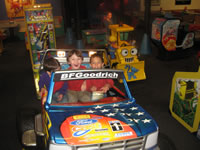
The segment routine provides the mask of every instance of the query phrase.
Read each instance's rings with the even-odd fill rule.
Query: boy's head
[[[47,58],[49,59],[45,59],[43,65],[44,70],[50,72],[58,70],[62,69],[61,68],[60,64],[58,60],[53,58]]]
[[[102,69],[104,65],[103,57],[99,54],[96,53],[94,54],[90,57],[90,66],[94,69]]]
[[[75,50],[70,50],[72,51],[68,52],[67,60],[70,65],[71,65],[72,69],[79,69],[83,60],[82,52],[79,50],[73,49]]]
[[[106,17],[109,21],[112,17],[112,12],[108,11],[106,14]]]

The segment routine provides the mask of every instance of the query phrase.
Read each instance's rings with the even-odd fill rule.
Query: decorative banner
[[[174,4],[178,5],[182,5],[189,4],[187,5],[191,4],[191,0],[176,0],[176,3]]]
[[[23,7],[25,6],[34,5],[35,1],[36,0],[5,0],[6,9],[7,11],[7,16],[10,18],[21,17],[25,16],[24,15]]]

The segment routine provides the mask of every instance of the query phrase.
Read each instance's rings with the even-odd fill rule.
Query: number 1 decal
[[[123,129],[122,125],[121,125],[120,121],[110,121],[109,123],[113,131],[122,131]]]

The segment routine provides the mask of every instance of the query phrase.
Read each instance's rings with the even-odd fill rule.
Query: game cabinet
[[[38,70],[39,72],[40,63],[44,54],[45,50],[52,48],[56,48],[56,44],[55,31],[54,22],[51,4],[47,3],[48,4],[40,4],[24,7],[25,20],[26,28],[26,48],[29,50],[32,67],[34,75],[34,80],[36,88],[37,93],[39,92],[38,81],[39,79],[38,74],[39,76]]]
[[[27,32],[26,30],[27,37],[27,41],[28,45],[27,48],[30,52],[31,62],[32,62],[33,70],[38,69],[41,59],[41,51],[44,50],[51,48],[56,48],[55,30],[51,4],[40,4],[38,5],[34,5],[27,7],[24,8],[25,18],[26,26]]]

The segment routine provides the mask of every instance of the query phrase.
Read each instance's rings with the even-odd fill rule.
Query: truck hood
[[[155,131],[158,129],[157,125],[153,118],[140,106],[134,102],[126,101],[126,103],[124,102],[117,103],[104,105],[98,105],[78,107],[53,107],[48,111],[50,126],[49,124],[49,129],[50,137],[57,143],[62,143],[62,144],[66,143],[72,145],[90,144],[115,141],[133,138],[146,135]]]

